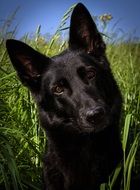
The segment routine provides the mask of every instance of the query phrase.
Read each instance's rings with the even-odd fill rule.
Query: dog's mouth
[[[81,127],[83,132],[92,133],[90,132],[97,133],[103,131],[106,127],[107,129],[107,125],[108,126],[106,122],[103,122],[101,123],[97,125],[96,126],[93,122],[93,124],[89,124],[88,126],[88,124]]]
[[[91,133],[91,132],[96,133],[103,131],[106,127],[107,129],[108,123],[107,118],[102,117],[104,118],[100,119],[100,121],[93,122],[95,121],[90,122],[86,121],[83,123],[83,122],[79,125],[82,131],[84,132]]]
[[[63,124],[67,126],[68,127],[70,127],[74,129],[72,130],[78,131],[80,133],[97,133],[102,131],[107,127],[109,123],[107,118],[109,117],[106,116],[102,116],[99,120],[99,118],[95,120],[89,121],[86,120],[88,119],[81,117],[77,119],[73,118],[68,118],[63,120]]]

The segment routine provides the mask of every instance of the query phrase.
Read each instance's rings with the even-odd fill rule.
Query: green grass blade
[[[119,175],[122,168],[122,165],[120,163],[115,170],[112,178],[109,185],[110,187],[110,189],[112,189]]]
[[[125,152],[128,138],[129,131],[130,125],[132,114],[127,114],[125,120],[124,130],[123,135],[123,142],[122,143],[123,147],[123,151]]]

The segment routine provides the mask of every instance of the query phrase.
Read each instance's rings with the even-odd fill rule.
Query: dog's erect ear
[[[29,46],[22,42],[15,40],[14,40],[11,39],[6,41],[6,45],[9,56],[14,67],[17,72],[17,73],[23,84],[30,88],[30,90],[34,92],[35,91],[39,90],[40,85],[41,75],[42,75],[50,60],[48,57],[46,57],[33,49]]]
[[[96,55],[99,55],[104,53],[105,51],[105,43],[103,42],[101,34],[98,31],[96,25],[93,20],[90,14],[84,5],[80,3],[78,3],[74,9],[71,18],[70,29],[69,48],[74,50],[79,49],[81,49],[88,53],[92,53]]]

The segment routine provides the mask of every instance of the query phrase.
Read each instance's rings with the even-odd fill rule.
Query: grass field
[[[42,170],[42,157],[47,139],[46,140],[44,132],[40,127],[37,114],[36,107],[28,90],[22,86],[17,77],[13,68],[10,63],[5,47],[5,38],[14,37],[14,29],[12,33],[7,32],[7,25],[5,24],[0,32],[0,108],[0,189],[12,190],[29,189],[40,190],[41,186]],[[122,144],[124,155],[124,161],[116,169],[110,178],[108,184],[101,185],[101,190],[111,190],[116,179],[122,167],[123,168],[122,185],[122,190],[129,190],[132,177],[131,173],[140,174],[140,97],[140,43],[133,42],[133,40],[127,41],[120,41],[119,43],[109,42],[107,50],[107,56],[110,61],[113,72],[122,92],[123,98],[123,107],[122,116],[120,124]],[[39,51],[50,56],[57,54],[67,47],[67,42],[63,41],[58,30],[51,40],[46,43],[46,41],[44,37],[40,35],[40,26],[32,39],[25,35],[22,40],[26,42]],[[64,16],[64,21],[68,18],[71,8]],[[62,21],[59,28],[63,27],[64,23]]]

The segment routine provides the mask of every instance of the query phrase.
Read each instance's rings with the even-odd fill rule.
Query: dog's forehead
[[[68,53],[61,54],[53,58],[52,57],[53,62],[52,67],[54,67],[58,69],[60,68],[67,69],[68,67],[68,70],[70,66],[72,68],[76,68],[79,67],[82,63],[83,65],[81,58],[79,54],[75,54],[70,52],[66,52]]]
[[[61,80],[61,78],[67,78],[68,80],[72,80],[74,75],[75,77],[76,75],[76,73],[79,67],[83,67],[85,63],[82,61],[81,56],[77,53],[66,52],[59,55],[51,58],[51,64],[49,66],[49,70],[48,68],[44,74],[44,77],[45,81],[51,80],[51,82],[59,80]]]
[[[85,55],[85,54],[79,52],[75,52],[67,51],[69,52],[65,52],[59,55],[52,58],[52,63],[51,67],[56,70],[67,70],[71,71],[72,70],[76,70],[81,67],[86,66],[93,64],[95,64],[96,66],[95,60],[88,58],[90,57]]]
[[[94,59],[87,55],[81,52],[75,52],[67,51],[57,56],[52,57],[51,60],[51,65],[50,63],[49,68],[46,72],[44,76],[45,80],[50,81],[50,80],[53,81],[62,80],[60,79],[64,78],[68,80],[71,81],[75,80],[76,75],[77,77],[78,69],[82,67],[86,67],[90,66],[99,67],[96,65],[98,65]]]

